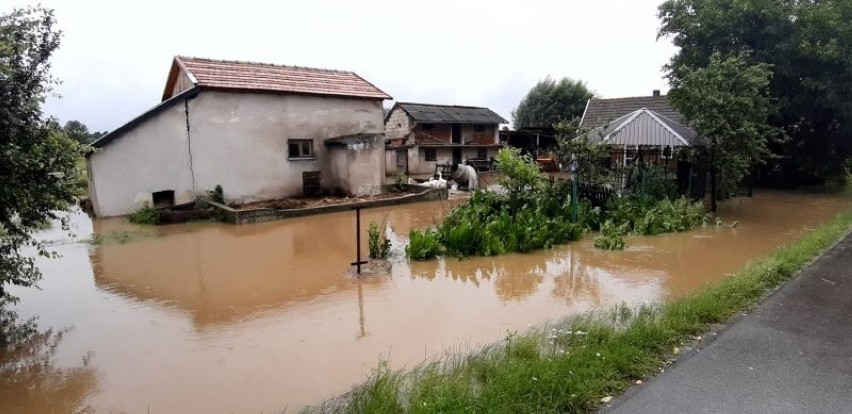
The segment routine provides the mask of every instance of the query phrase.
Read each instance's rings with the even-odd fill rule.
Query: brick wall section
[[[397,140],[407,138],[410,132],[413,123],[405,111],[400,108],[395,108],[388,118],[385,124],[385,131],[386,135],[389,140]]]
[[[415,138],[415,143],[419,144],[423,143],[428,144],[451,144],[451,125],[447,124],[432,124],[434,129],[427,131],[423,131],[421,125],[416,125],[413,131]]]

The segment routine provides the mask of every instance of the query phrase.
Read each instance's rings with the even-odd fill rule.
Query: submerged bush
[[[478,192],[473,195],[468,203],[458,206],[452,210],[438,230],[439,240],[446,248],[448,254],[459,257],[470,256],[490,256],[513,252],[525,253],[580,239],[585,227],[579,220],[575,223],[571,219],[570,198],[566,198],[564,193],[539,189],[521,194],[502,195],[491,192]]]
[[[405,247],[406,256],[413,260],[428,260],[437,257],[441,252],[441,246],[439,242],[437,233],[431,229],[427,229],[423,231],[412,229],[409,234],[409,245]]]
[[[623,236],[629,233],[644,235],[654,235],[666,233],[687,231],[698,227],[705,223],[708,217],[706,206],[701,202],[691,202],[683,196],[673,201],[667,198],[659,200],[645,196],[628,196],[615,201],[603,215],[607,221],[601,227],[601,234],[595,241],[595,247],[603,249],[611,250],[624,248]]]
[[[369,258],[374,259],[386,259],[390,250],[390,240],[384,236],[378,225],[375,221],[371,221],[368,230],[368,236]]]
[[[626,246],[624,237],[627,233],[627,224],[616,225],[611,221],[606,221],[601,227],[600,235],[595,238],[594,242],[594,246],[599,249],[608,250],[623,250]]]
[[[132,223],[136,224],[151,225],[155,225],[159,223],[159,214],[157,210],[152,207],[148,204],[141,207],[127,215],[127,219]]]
[[[687,231],[696,228],[705,222],[707,215],[706,206],[701,202],[691,202],[683,197],[671,201],[668,197],[659,201],[649,197],[633,196],[635,197],[625,197],[617,201],[606,214],[616,225],[627,224],[628,231],[638,234],[647,235],[654,235],[663,233]]]

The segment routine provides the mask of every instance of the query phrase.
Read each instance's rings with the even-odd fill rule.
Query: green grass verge
[[[98,246],[116,244],[126,244],[150,238],[160,237],[157,233],[153,232],[139,231],[131,231],[122,230],[118,231],[113,231],[94,235],[90,242],[93,245]]]
[[[733,276],[672,302],[635,308],[621,306],[609,311],[584,315],[519,334],[510,334],[503,343],[491,345],[469,354],[450,356],[410,371],[394,371],[381,364],[366,383],[344,396],[307,411],[355,413],[436,413],[459,412],[517,413],[521,412],[550,413],[580,413],[598,410],[602,398],[620,393],[638,379],[643,379],[657,372],[677,353],[676,349],[708,330],[711,324],[727,321],[734,315],[755,306],[767,292],[788,280],[831,245],[848,233],[852,224],[852,211],[840,214],[796,243],[778,249],[766,257],[747,265]]]

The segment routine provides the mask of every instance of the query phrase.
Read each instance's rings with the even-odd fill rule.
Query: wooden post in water
[[[350,264],[356,266],[357,275],[361,273],[361,265],[367,263],[367,261],[362,261],[361,257],[360,242],[360,215],[361,207],[355,207],[356,215],[356,261]]]

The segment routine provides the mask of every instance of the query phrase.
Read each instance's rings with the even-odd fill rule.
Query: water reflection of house
[[[95,211],[100,216],[124,215],[144,203],[159,205],[183,204],[221,184],[228,201],[251,201],[273,199],[322,190],[358,195],[380,193],[383,177],[384,127],[382,101],[391,97],[356,74],[349,72],[245,62],[175,57],[165,87],[161,103],[91,144],[100,150],[88,156],[89,190]]]
[[[298,309],[317,302],[337,298],[355,299],[361,284],[375,289],[385,281],[379,277],[356,280],[344,276],[354,255],[354,231],[351,214],[337,213],[280,222],[238,227],[206,226],[168,226],[157,229],[159,236],[124,244],[103,244],[92,252],[95,283],[101,287],[131,297],[171,304],[187,312],[197,327],[225,323],[271,308]],[[103,234],[104,228],[96,221],[96,233]]]
[[[436,164],[452,163],[456,164],[475,159],[487,161],[494,157],[501,146],[499,138],[499,125],[509,122],[488,108],[479,107],[409,103],[398,102],[391,109],[385,119],[385,128],[387,137],[386,156],[385,162],[387,174],[405,173],[410,174],[430,174],[434,172]]]

